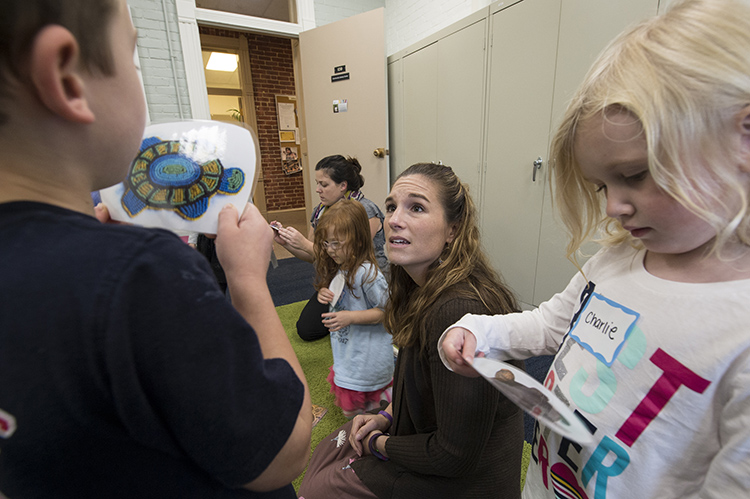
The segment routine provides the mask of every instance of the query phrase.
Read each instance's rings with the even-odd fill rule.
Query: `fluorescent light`
[[[237,56],[233,54],[216,52],[212,52],[206,65],[206,69],[210,70],[230,72],[234,72],[237,67]]]

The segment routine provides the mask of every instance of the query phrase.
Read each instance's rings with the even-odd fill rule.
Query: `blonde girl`
[[[564,291],[532,311],[503,317],[465,316],[444,335],[441,342],[446,364],[466,375],[476,352],[511,358],[557,353],[545,384],[582,417],[593,433],[593,444],[583,446],[560,437],[537,423],[524,496],[537,498],[570,497],[706,498],[747,496],[750,484],[750,306],[750,209],[750,4],[736,0],[690,0],[673,2],[668,12],[634,27],[616,39],[594,65],[565,114],[552,143],[557,207],[570,233],[569,254],[572,258],[583,243],[602,233],[603,248],[586,263]]]
[[[387,293],[386,281],[376,262],[366,210],[361,203],[350,200],[341,200],[328,208],[320,220],[314,236],[314,248],[317,279],[315,287],[318,291],[317,299],[320,303],[329,305],[330,311],[322,315],[322,323],[329,330],[334,360],[328,379],[337,404],[348,418],[378,406],[381,400],[390,401],[391,385],[394,364],[391,338],[382,324]],[[337,298],[329,287],[334,278],[343,279],[343,290]]]

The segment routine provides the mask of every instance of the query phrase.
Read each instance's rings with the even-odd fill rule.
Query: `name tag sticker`
[[[626,340],[631,333],[640,314],[609,299],[598,293],[593,293],[581,311],[575,323],[570,331],[570,336],[582,346],[605,364],[610,367],[619,354]]]

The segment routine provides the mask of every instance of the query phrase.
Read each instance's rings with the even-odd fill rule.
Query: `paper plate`
[[[582,444],[588,444],[593,442],[593,437],[584,423],[558,398],[549,390],[540,383],[523,371],[510,364],[492,359],[478,357],[473,360],[473,368],[511,401],[555,432],[569,439]]]
[[[100,191],[102,201],[107,207],[112,219],[142,226],[167,228],[171,230],[215,234],[219,211],[229,203],[233,203],[241,214],[252,193],[258,159],[258,144],[251,130],[235,125],[216,121],[189,120],[154,124],[146,127],[140,149],[131,164],[122,183]]]
[[[333,300],[330,303],[330,305],[333,309],[337,303],[339,299],[344,288],[345,283],[345,279],[343,274],[339,272],[335,275],[330,284],[329,288],[334,294]]]

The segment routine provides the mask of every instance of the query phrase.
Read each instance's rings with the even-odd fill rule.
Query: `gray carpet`
[[[314,278],[315,272],[312,264],[296,258],[287,258],[278,260],[278,267],[274,268],[269,265],[267,276],[267,281],[275,306],[281,306],[300,301],[309,299],[312,295],[314,291]]]

